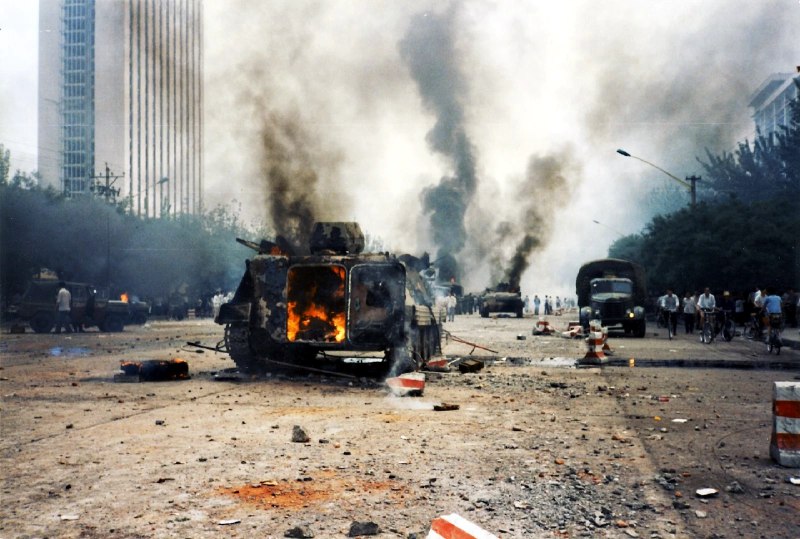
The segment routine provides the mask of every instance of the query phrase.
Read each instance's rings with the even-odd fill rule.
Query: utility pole
[[[107,162],[105,165],[105,175],[98,175],[90,177],[93,181],[90,190],[105,198],[107,203],[113,202],[116,203],[116,198],[120,192],[120,188],[114,188],[113,185],[117,179],[124,178],[124,175],[112,175]],[[96,180],[103,180],[104,178],[105,184],[101,184]]]
[[[701,181],[701,177],[693,175],[693,176],[686,177],[686,181],[690,182],[691,186],[690,188],[691,198],[691,207],[694,208],[696,204],[696,182]]]

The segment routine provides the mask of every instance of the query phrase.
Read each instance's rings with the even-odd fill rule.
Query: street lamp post
[[[681,184],[689,190],[691,195],[691,207],[694,208],[696,204],[696,182],[701,180],[701,177],[692,175],[694,176],[687,177],[685,181],[672,174],[660,167],[650,162],[633,155],[622,149],[617,149],[616,152],[621,155],[627,157],[631,157],[649,165],[655,168]]]

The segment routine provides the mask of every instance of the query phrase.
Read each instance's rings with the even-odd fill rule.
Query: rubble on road
[[[121,372],[114,376],[114,382],[149,381],[166,381],[185,380],[190,378],[188,367],[188,362],[179,358],[169,360],[120,361],[120,368]]]

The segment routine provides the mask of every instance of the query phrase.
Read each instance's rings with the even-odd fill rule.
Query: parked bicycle
[[[767,340],[767,345],[768,353],[776,352],[779,356],[782,345],[781,333],[782,329],[782,314],[770,314],[769,319],[769,328]]]
[[[701,343],[709,344],[713,341],[716,335],[716,309],[702,309],[704,316],[703,325],[701,329]]]
[[[663,313],[664,315],[664,323],[668,330],[668,337],[671,341],[675,335],[677,326],[677,312],[664,309]]]

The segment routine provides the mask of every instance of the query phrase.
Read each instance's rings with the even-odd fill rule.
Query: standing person
[[[71,303],[71,293],[66,287],[65,282],[61,281],[59,284],[59,290],[56,299],[57,310],[58,310],[56,322],[55,333],[60,334],[63,326],[68,333],[72,333],[71,320],[70,321]]]
[[[534,315],[538,316],[540,311],[541,299],[537,296],[539,295],[535,295],[533,300],[534,308]]]
[[[686,334],[692,334],[694,330],[696,311],[696,298],[688,291],[687,291],[683,300],[683,314]]]
[[[454,322],[455,313],[457,305],[457,299],[453,291],[451,291],[447,299],[447,317],[449,322]]]
[[[675,295],[671,289],[667,289],[663,299],[662,308],[664,309],[665,317],[665,323],[668,324],[671,329],[673,336],[676,332],[677,324],[677,313],[680,303],[679,298]]]
[[[526,295],[524,299],[524,311],[527,315],[530,311],[530,300],[528,295]]]
[[[555,306],[556,312],[560,314],[560,312],[562,305],[561,300],[559,296],[556,296],[555,301]]]
[[[707,286],[704,290],[704,293],[699,296],[696,306],[698,311],[700,315],[700,322],[701,330],[704,323],[705,315],[705,310],[714,310],[716,307],[716,303],[714,295],[710,293],[710,290]]]

